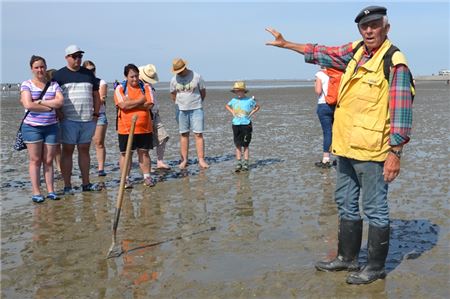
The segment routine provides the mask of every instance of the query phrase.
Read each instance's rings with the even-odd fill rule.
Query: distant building
[[[450,75],[450,70],[440,70],[438,74],[439,76]]]

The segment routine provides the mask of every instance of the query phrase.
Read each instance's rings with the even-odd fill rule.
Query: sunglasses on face
[[[76,59],[80,58],[80,60],[83,56],[83,54],[79,53],[75,53],[77,54],[71,54],[70,57],[74,58],[72,59]]]

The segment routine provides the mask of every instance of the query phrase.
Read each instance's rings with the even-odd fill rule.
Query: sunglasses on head
[[[69,55],[74,59],[81,58],[83,57],[83,54],[81,53],[77,53]]]

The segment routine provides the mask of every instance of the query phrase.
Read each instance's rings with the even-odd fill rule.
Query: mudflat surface
[[[190,165],[183,173],[176,167],[179,157],[179,144],[173,105],[166,90],[160,90],[161,116],[171,136],[167,146],[166,159],[173,167],[171,171],[152,173],[159,183],[152,189],[143,187],[135,156],[132,172],[135,188],[126,191],[117,236],[119,244],[127,253],[112,259],[105,258],[111,243],[111,229],[120,176],[118,165],[118,144],[114,128],[115,112],[111,94],[108,98],[107,177],[96,177],[95,151],[91,149],[93,182],[104,182],[106,190],[96,193],[83,193],[78,189],[76,195],[38,205],[31,202],[27,152],[14,152],[12,144],[23,110],[15,93],[2,94],[1,106],[1,298],[336,298],[449,298],[449,292],[449,162],[448,144],[450,87],[442,83],[419,82],[414,107],[414,129],[411,141],[405,148],[401,174],[390,186],[389,199],[392,223],[391,245],[387,262],[388,278],[365,286],[350,286],[345,283],[346,273],[325,273],[314,270],[315,260],[333,257],[336,251],[337,213],[333,195],[336,174],[334,169],[319,170],[313,165],[321,156],[321,128],[315,112],[316,102],[312,87],[261,88],[250,90],[262,108],[255,116],[250,172],[234,174],[234,153],[230,117],[224,106],[231,96],[229,90],[216,89],[208,90],[205,103],[206,123],[206,154],[210,169],[201,171],[196,163],[195,146],[191,138]],[[365,222],[361,262],[365,263],[367,226]],[[74,162],[73,183],[77,188],[80,184],[78,166]],[[62,181],[56,181],[57,189],[63,188]]]

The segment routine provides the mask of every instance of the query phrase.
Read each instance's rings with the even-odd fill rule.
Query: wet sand
[[[153,189],[143,187],[136,162],[133,167],[134,189],[126,191],[117,236],[123,248],[129,252],[116,259],[104,259],[111,244],[111,228],[120,176],[117,163],[118,153],[113,104],[108,105],[109,126],[107,136],[107,178],[96,177],[95,153],[92,149],[92,182],[105,182],[106,190],[98,193],[84,193],[80,191],[59,201],[33,204],[30,199],[31,186],[28,179],[28,162],[26,152],[13,152],[12,143],[23,110],[13,95],[1,99],[1,130],[1,298],[328,298],[449,298],[449,247],[450,231],[448,143],[450,86],[441,83],[419,82],[414,108],[414,130],[411,142],[406,146],[400,176],[390,187],[389,199],[392,223],[391,245],[387,263],[388,277],[367,286],[350,286],[345,283],[346,273],[318,273],[313,266],[316,260],[334,256],[336,251],[337,211],[333,198],[335,170],[320,170],[313,165],[321,156],[321,128],[315,113],[315,98],[312,87],[260,89],[251,91],[263,109],[256,114],[251,152],[251,170],[246,173],[234,174],[234,149],[229,115],[223,107],[232,95],[226,90],[209,90],[205,104],[206,118],[206,154],[210,169],[201,171],[196,163],[195,146],[191,139],[191,163],[184,173],[177,168],[179,145],[173,107],[166,90],[160,91],[161,115],[171,136],[165,157],[173,167],[172,171],[152,174],[159,180]],[[365,262],[367,226],[365,221],[361,262]],[[75,162],[73,182],[77,188],[80,184],[78,167]],[[63,188],[62,182],[57,180],[57,189]]]

